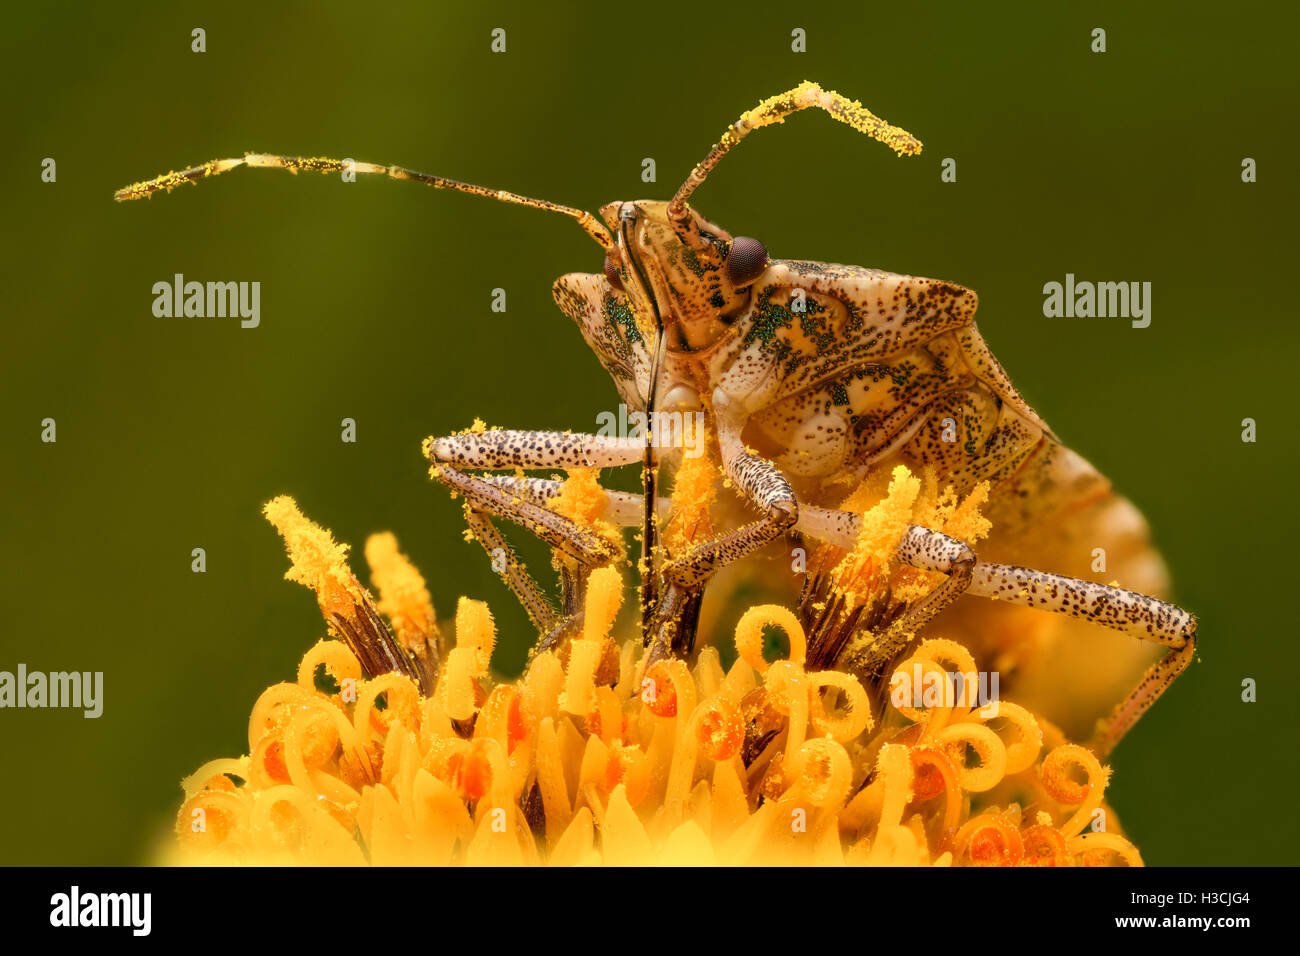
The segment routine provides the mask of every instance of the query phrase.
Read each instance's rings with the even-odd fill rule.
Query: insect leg
[[[652,641],[647,663],[652,664],[670,653],[683,654],[689,652],[697,624],[702,597],[702,584],[683,585],[670,580],[666,589],[656,602],[650,621],[650,629],[658,638]],[[555,480],[509,476],[483,476],[483,480],[542,505],[560,494],[563,483]],[[604,517],[619,527],[640,527],[643,515],[643,500],[640,495],[609,490],[609,505]],[[665,524],[670,519],[672,502],[670,498],[657,498],[657,512]],[[538,647],[543,650],[546,645],[545,639]]]
[[[527,501],[520,500],[508,492],[479,478],[442,463],[433,473],[436,479],[454,491],[464,495],[471,509],[506,518],[523,527],[570,559],[593,568],[607,564],[617,556],[616,550],[598,534],[583,527],[568,517]]]
[[[1171,649],[1144,673],[1137,684],[1106,719],[1099,721],[1089,746],[1105,757],[1191,662],[1195,652],[1196,618],[1185,610],[1134,591],[1014,566],[978,563],[973,572],[970,589],[972,593],[1090,621]]]
[[[694,639],[694,623],[705,583],[722,566],[740,560],[786,533],[796,524],[799,505],[788,482],[774,463],[746,452],[734,435],[730,441],[725,435],[722,442],[723,464],[727,474],[740,492],[765,515],[759,520],[691,546],[688,550],[666,562],[660,569],[667,589],[659,601],[651,624],[652,642],[649,657],[652,661],[671,653],[682,654],[689,652]]]
[[[459,468],[539,468],[612,467],[640,459],[641,443],[581,433],[508,430],[489,430],[431,439],[425,444],[433,477],[465,497],[471,508],[507,518],[522,526],[570,558],[591,568],[606,564],[616,556],[614,549],[600,536],[538,502],[517,493],[514,487],[463,473]]]
[[[743,494],[765,515],[757,521],[697,544],[681,555],[668,561],[662,569],[667,582],[690,588],[701,586],[721,566],[743,558],[783,535],[795,525],[798,515],[798,504],[790,485],[774,463],[746,452],[724,461],[726,472]]]
[[[1146,671],[1137,684],[1106,719],[1100,720],[1088,745],[1103,757],[1109,754],[1124,736],[1192,661],[1195,651],[1195,625],[1194,621],[1182,647],[1172,649]]]
[[[959,540],[916,526],[909,526],[897,548],[898,558],[908,565],[945,574],[946,579],[920,601],[907,608],[872,645],[868,653],[852,665],[866,672],[874,672],[888,663],[911,641],[917,632],[962,595],[970,586],[974,570],[979,566],[974,550]],[[828,541],[847,550],[854,546],[861,517],[853,513],[805,505],[801,507],[797,531]]]
[[[467,502],[464,510],[466,523],[471,534],[493,561],[493,567],[497,567],[496,557],[503,556],[505,560],[499,574],[518,600],[539,633],[546,634],[553,630],[559,621],[555,610],[513,549],[492,522],[488,512],[477,510]]]
[[[702,596],[699,588],[687,589],[670,583],[653,610],[651,628],[664,634],[664,640],[652,642],[648,664],[652,664],[670,651],[677,652],[688,640],[692,642]],[[562,492],[563,482],[557,480],[506,475],[483,475],[481,480],[544,507]],[[645,504],[641,495],[613,490],[607,492],[609,503],[604,518],[619,527],[641,527]],[[544,650],[566,633],[565,626],[575,626],[581,622],[580,602],[570,616],[565,618],[538,645],[538,650]],[[665,524],[670,518],[672,507],[671,498],[659,497],[656,503],[657,513]]]
[[[583,597],[589,572],[616,559],[620,552],[608,541],[565,516],[529,501],[484,479],[442,464],[433,472],[439,481],[466,498],[465,513],[471,534],[494,559],[504,555],[506,561],[499,573],[526,611],[539,634],[536,651],[548,650],[580,627],[583,616]],[[566,560],[557,559],[564,599],[562,612],[558,615],[532,576],[489,519],[491,515],[499,516],[518,524],[548,544]]]
[[[425,452],[436,470],[446,464],[456,468],[511,469],[561,469],[579,467],[608,468],[641,461],[644,442],[637,440],[575,432],[491,429],[481,432],[468,432],[456,435],[428,439]]]
[[[586,579],[590,571],[615,559],[619,552],[601,536],[547,507],[547,502],[559,494],[562,483],[509,476],[475,476],[464,473],[459,467],[492,468],[611,467],[640,459],[641,443],[576,433],[494,430],[430,439],[425,448],[433,466],[430,473],[444,485],[465,496],[467,520],[471,533],[490,554],[506,554],[507,564],[502,576],[542,635],[537,648],[544,651],[575,630],[581,621]],[[490,521],[489,515],[500,516],[527,529],[577,566],[572,571],[559,561],[565,606],[557,616],[538,585]],[[637,496],[635,514],[640,516],[640,500]]]
[[[968,593],[1082,619],[1134,636],[1178,649],[1195,629],[1194,616],[1174,605],[1122,588],[1021,567],[976,561],[970,571]],[[949,574],[975,555],[968,545],[942,533],[917,526],[909,527],[898,548],[899,558],[912,567]],[[856,539],[861,517],[852,513],[804,505],[801,509],[796,530],[850,549]]]
[[[1190,612],[1131,590],[1021,567],[974,561],[974,552],[962,542],[932,530],[911,525],[899,546],[898,557],[913,567],[949,574],[948,580],[916,607],[924,609],[917,628],[963,592],[1081,619],[1169,648],[1169,652],[1147,670],[1136,686],[1104,721],[1100,721],[1090,745],[1100,754],[1107,755],[1191,661],[1195,651],[1196,621]],[[859,519],[851,513],[807,506],[801,509],[798,530],[849,548],[856,536]]]
[[[839,121],[882,142],[900,154],[915,155],[921,152],[921,143],[905,130],[888,124],[859,103],[833,91],[828,91],[811,82],[804,82],[795,88],[764,100],[756,107],[747,111],[727,130],[702,161],[696,165],[687,179],[677,191],[668,206],[668,218],[679,233],[689,225],[687,200],[727,152],[755,129],[784,122],[785,118],[797,112],[811,108],[822,109]]]
[[[549,502],[560,495],[564,482],[559,480],[509,475],[480,475],[483,481],[513,493],[543,507],[548,507]],[[618,527],[629,528],[641,526],[644,500],[640,494],[607,489],[609,505],[603,517]],[[671,510],[671,498],[659,497],[657,501],[657,511],[665,523]]]

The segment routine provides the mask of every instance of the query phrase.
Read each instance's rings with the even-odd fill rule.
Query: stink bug
[[[609,202],[597,217],[582,210],[391,166],[257,154],[212,162],[123,188],[115,198],[133,199],[243,166],[382,174],[572,217],[600,247],[605,261],[601,273],[563,275],[554,284],[555,302],[576,324],[629,406],[650,414],[702,411],[727,483],[758,517],[666,556],[656,550],[659,452],[652,441],[559,431],[488,430],[434,438],[426,444],[435,477],[465,498],[471,531],[490,550],[507,547],[489,520],[495,515],[524,526],[550,544],[579,573],[614,560],[619,551],[608,540],[551,508],[560,482],[518,475],[482,477],[465,469],[511,470],[643,465],[643,496],[613,493],[608,518],[641,529],[643,630],[652,658],[689,651],[703,586],[716,571],[793,532],[846,547],[854,542],[861,516],[835,508],[847,486],[901,463],[916,471],[929,467],[961,496],[988,480],[994,536],[978,555],[967,543],[913,525],[898,546],[903,563],[947,575],[944,583],[889,627],[907,639],[964,593],[1046,611],[1169,647],[1100,727],[1093,745],[1106,753],[1187,665],[1194,653],[1195,621],[1191,614],[1140,592],[1022,566],[1036,562],[1073,571],[1081,548],[1104,547],[1133,583],[1154,592],[1166,586],[1140,514],[1078,455],[1066,448],[1016,391],[975,326],[976,294],[952,283],[844,265],[772,258],[759,240],[734,236],[701,216],[687,201],[723,157],[749,133],[813,107],[905,154],[920,153],[918,140],[839,94],[806,82],[749,110],[727,130],[669,201]],[[566,587],[566,618],[556,614],[522,565],[512,561],[503,574],[549,645],[573,629],[576,588]]]

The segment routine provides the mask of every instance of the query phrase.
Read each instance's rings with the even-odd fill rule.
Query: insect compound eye
[[[623,290],[623,285],[619,273],[618,265],[607,255],[604,261],[604,274],[611,285],[618,290]]]
[[[732,240],[725,264],[726,275],[734,285],[743,286],[750,284],[758,278],[767,267],[769,260],[768,253],[763,243],[756,239],[745,237],[737,237]]]

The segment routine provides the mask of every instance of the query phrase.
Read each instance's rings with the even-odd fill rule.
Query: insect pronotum
[[[500,516],[530,530],[567,558],[578,577],[618,556],[611,543],[547,506],[559,492],[558,481],[509,475],[479,476],[466,470],[604,468],[642,463],[643,495],[612,493],[610,518],[642,529],[642,626],[653,657],[688,651],[703,585],[717,570],[792,532],[848,547],[856,537],[859,515],[835,509],[829,491],[899,463],[932,468],[961,494],[987,479],[995,535],[978,556],[968,544],[913,525],[898,548],[903,563],[948,575],[945,582],[890,627],[902,642],[964,593],[1095,623],[1169,648],[1099,726],[1092,745],[1107,753],[1188,664],[1194,653],[1196,620],[1184,610],[1136,591],[987,559],[990,552],[1056,555],[1080,541],[1104,542],[1156,590],[1164,583],[1141,516],[1087,462],[1064,446],[1018,393],[975,327],[976,295],[955,284],[851,266],[771,258],[759,240],[734,236],[701,216],[687,200],[724,156],[751,132],[813,107],[909,156],[920,152],[920,142],[854,101],[806,82],[747,111],[724,133],[669,201],[612,202],[595,215],[579,209],[392,166],[259,154],[210,162],[126,187],[115,194],[118,201],[143,197],[244,166],[384,175],[556,213],[574,219],[606,256],[602,274],[565,274],[554,283],[555,302],[576,324],[629,406],[647,412],[704,412],[725,475],[759,517],[666,557],[656,549],[659,451],[652,442],[564,431],[489,430],[437,437],[427,444],[435,478],[464,497],[471,530],[488,551],[507,547],[489,519]],[[580,602],[568,597],[564,614],[556,613],[522,565],[511,560],[503,574],[548,645],[572,630]],[[961,422],[964,441],[945,440],[941,430]]]

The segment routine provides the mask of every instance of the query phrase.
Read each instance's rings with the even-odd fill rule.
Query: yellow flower
[[[497,629],[486,604],[462,598],[455,613],[454,645],[443,654],[427,588],[388,534],[372,537],[365,550],[381,599],[376,603],[346,567],[346,549],[283,498],[268,504],[267,515],[284,536],[293,564],[288,576],[316,590],[322,611],[341,640],[323,639],[304,655],[295,681],[268,687],[251,710],[248,756],[211,761],[185,780],[172,862],[358,864],[1074,865],[1142,862],[1103,801],[1110,772],[1090,753],[1014,702],[975,699],[980,676],[967,649],[951,641],[925,640],[879,684],[810,661],[806,625],[792,611],[771,604],[748,609],[731,636],[738,658],[725,669],[717,646],[704,646],[690,661],[669,658],[649,665],[639,641],[617,642],[612,633],[625,585],[616,566],[597,570],[589,578],[582,632],[560,646],[534,655],[521,679],[497,680],[490,667]],[[924,507],[931,526],[973,534],[979,506],[934,495],[922,481],[900,473],[836,574],[848,594],[875,601],[892,573],[888,541]],[[786,633],[789,651],[774,660],[764,653],[764,631],[774,626]],[[366,663],[369,640],[406,660],[385,668]],[[593,499],[588,475],[568,495],[576,510]]]

